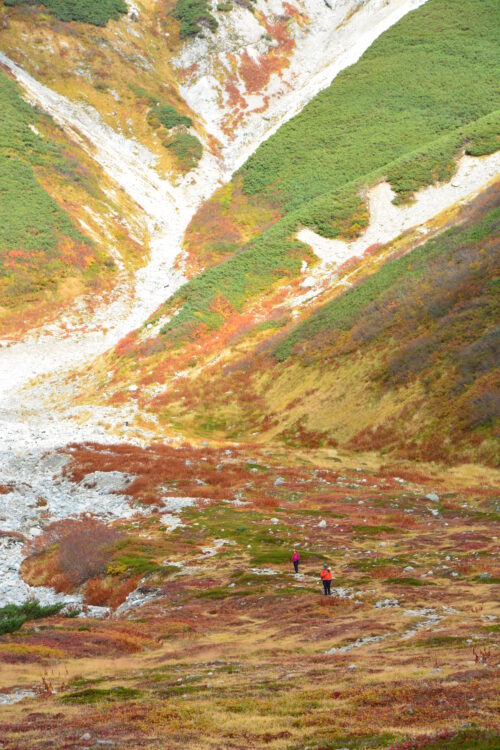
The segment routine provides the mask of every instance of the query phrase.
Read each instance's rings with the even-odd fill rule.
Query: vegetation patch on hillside
[[[173,17],[177,19],[180,23],[180,29],[179,33],[181,38],[185,38],[202,35],[204,27],[213,32],[217,29],[218,23],[216,19],[210,11],[209,3],[205,0],[177,0],[172,13]]]
[[[64,606],[64,603],[45,606],[42,606],[36,599],[26,601],[23,605],[10,604],[0,608],[0,635],[14,632],[20,629],[25,622],[36,620],[52,616],[58,614]]]
[[[307,219],[309,201],[350,185],[344,200],[351,199],[358,180],[363,183],[371,173],[385,171],[398,195],[403,198],[420,187],[450,176],[453,170],[453,158],[465,138],[476,142],[472,148],[477,152],[477,140],[481,140],[481,154],[498,148],[498,115],[482,123],[479,134],[474,123],[499,108],[493,84],[499,69],[494,51],[498,25],[495,0],[472,0],[466,4],[455,0],[431,0],[422,7],[409,14],[374,42],[357,63],[343,72],[300,113],[263,144],[241,169],[244,192],[273,194],[278,190],[284,212],[303,207],[302,221],[313,226]],[[459,130],[472,125],[472,132],[465,134]]]
[[[127,701],[140,698],[142,694],[139,690],[133,688],[120,686],[116,686],[108,689],[100,688],[90,688],[65,694],[61,699],[62,703],[79,705]]]
[[[79,21],[98,26],[105,26],[110,19],[118,20],[122,15],[127,13],[127,6],[124,0],[4,0],[5,6],[42,6],[48,10],[59,19],[66,22],[73,21]]]
[[[171,104],[161,104],[159,102],[149,110],[148,117],[148,121],[154,126],[162,125],[167,129],[171,129],[177,126],[184,126],[189,127],[193,124],[191,118],[180,114]]]
[[[78,276],[85,282],[101,282],[114,265],[111,259],[105,259],[94,243],[77,229],[69,216],[46,190],[43,184],[48,175],[63,175],[70,184],[82,185],[87,182],[85,189],[90,192],[95,190],[87,175],[54,143],[41,135],[38,129],[42,123],[42,117],[21,98],[18,88],[5,74],[0,73],[0,292],[3,306],[12,308],[29,301],[33,302],[43,292],[56,291],[60,280],[71,275]]]

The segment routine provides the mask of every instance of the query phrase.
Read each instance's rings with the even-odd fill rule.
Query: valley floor
[[[429,466],[384,464],[370,455],[349,458],[330,450],[295,452],[227,446],[176,447],[88,444],[59,451],[60,485],[77,495],[105,477],[116,504],[124,501],[140,509],[139,515],[113,522],[102,570],[79,588],[87,602],[102,605],[81,614],[26,622],[22,629],[0,639],[1,747],[8,748],[242,748],[464,748],[490,750],[498,746],[499,629],[498,476],[475,467],[445,471]],[[50,527],[33,544],[23,573],[28,580],[46,582],[67,592],[73,587],[65,559],[54,557]],[[323,597],[318,573],[325,561],[333,567],[333,597]],[[78,550],[78,566],[100,554],[95,535],[93,547]],[[72,531],[62,523],[56,529],[61,549]],[[302,555],[298,576],[289,559],[294,548]],[[120,467],[126,465],[135,478],[131,483],[120,481]],[[86,520],[75,521],[84,540]],[[107,614],[106,603],[119,608]]]

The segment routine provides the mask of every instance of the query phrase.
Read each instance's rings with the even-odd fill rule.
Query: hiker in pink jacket
[[[298,573],[299,564],[300,560],[300,556],[299,551],[295,550],[292,555],[292,561],[294,566],[295,572],[296,573]]]

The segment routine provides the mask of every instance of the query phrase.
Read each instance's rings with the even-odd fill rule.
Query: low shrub
[[[210,7],[207,0],[177,0],[174,8],[172,12],[172,16],[180,21],[180,37],[183,38],[201,35],[204,27],[213,32],[217,29],[218,25],[217,21],[210,11]]]
[[[174,153],[180,167],[184,171],[189,171],[196,167],[202,155],[203,149],[202,145],[196,136],[189,133],[179,133],[171,139],[165,142],[165,146]]]
[[[51,605],[43,606],[35,599],[27,601],[21,605],[10,604],[0,608],[0,634],[12,633],[20,629],[25,622],[28,621],[40,619],[58,614],[65,605],[61,603]]]
[[[180,114],[171,104],[158,104],[151,108],[148,113],[148,120],[153,126],[157,126],[161,125],[168,129],[171,129],[177,126],[184,126],[189,127],[193,124],[191,118]]]
[[[66,704],[93,704],[105,702],[115,702],[133,700],[142,697],[142,693],[139,689],[117,686],[109,689],[89,688],[83,690],[70,693],[63,696],[60,700]]]
[[[421,586],[434,585],[431,581],[423,580],[412,577],[395,577],[393,578],[389,578],[384,581],[388,584],[400,585],[405,586]]]
[[[105,26],[110,19],[118,20],[122,15],[127,13],[127,6],[124,0],[4,0],[5,6],[38,6],[42,5],[46,8],[59,19],[63,21],[79,21],[98,26]]]

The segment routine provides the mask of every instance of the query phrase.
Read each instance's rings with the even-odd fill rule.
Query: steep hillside
[[[488,154],[498,148],[499,118],[495,81],[499,72],[495,51],[498,22],[495,3],[481,0],[464,4],[453,0],[433,0],[409,15],[375,42],[356,65],[339,75],[331,87],[317,96],[300,114],[276,133],[247,161],[229,187],[222,188],[194,220],[186,245],[197,259],[201,250],[203,262],[230,258],[190,282],[160,313],[165,316],[177,313],[164,327],[164,341],[188,339],[220,326],[233,312],[244,309],[249,299],[270,290],[274,283],[298,275],[303,260],[311,260],[307,247],[293,239],[297,228],[307,225],[327,237],[358,235],[368,223],[368,213],[359,192],[384,177],[393,185],[398,201],[408,200],[414,191],[437,180],[450,179],[455,167],[455,157],[464,149],[474,155]]]
[[[147,146],[156,157],[160,174],[182,175],[196,167],[203,152],[209,152],[239,166],[254,149],[252,145],[256,137],[263,138],[285,119],[293,115],[342,68],[355,59],[389,25],[425,0],[374,0],[368,5],[349,0],[331,5],[319,0],[299,0],[277,4],[272,0],[232,3],[187,2],[183,0],[151,1],[125,6],[124,0],[87,0],[83,4],[69,0],[28,1],[11,0],[3,10],[0,22],[0,49],[30,73],[66,97],[91,104],[113,128]]]
[[[238,356],[225,359],[224,366],[207,367],[195,377],[189,377],[152,403],[166,421],[183,424],[198,435],[277,439],[292,447],[330,445],[348,449],[382,451],[424,460],[479,461],[498,465],[498,421],[500,416],[499,361],[499,202],[497,185],[460,216],[460,223],[399,258],[386,262],[375,273],[315,310],[304,322],[270,338],[250,337]],[[275,321],[278,329],[287,321]]]
[[[117,214],[117,206],[103,193],[100,173],[94,164],[46,117],[25,102],[17,85],[0,71],[0,268],[1,330],[19,333],[25,328],[51,318],[61,311],[79,294],[101,292],[110,289],[119,270],[133,270],[141,260],[144,252],[138,241],[131,238]]]
[[[167,16],[167,9],[156,11],[154,2],[140,17],[137,9],[134,22],[127,17],[129,11],[123,0],[75,2],[63,0],[43,3],[15,1],[4,12],[4,29],[0,36],[0,44],[4,52],[43,82],[66,96],[91,104],[112,127],[141,141],[156,153],[164,169],[180,171],[188,167],[176,152],[178,141],[190,140],[202,148],[195,136],[188,133],[190,119],[162,122],[162,108],[172,107],[178,117],[177,108],[185,108],[176,93],[176,83],[167,63],[172,54],[168,48],[160,51],[157,37],[163,33],[162,23]]]
[[[0,10],[0,747],[9,750],[93,750],[105,746],[129,750],[494,750],[499,747],[500,421],[500,212],[499,21],[497,0],[3,0]]]
[[[127,337],[102,364],[103,375],[93,396],[115,405],[128,403],[133,390],[134,407],[152,412],[167,429],[217,438],[282,440],[291,445],[338,444],[346,448],[390,450],[425,459],[498,461],[495,433],[498,414],[495,345],[497,247],[494,190],[462,214],[453,203],[489,182],[499,166],[484,160],[459,161],[464,151],[476,157],[497,151],[500,130],[495,89],[496,61],[492,53],[497,26],[492,2],[462,5],[451,0],[432,0],[385,33],[358,62],[258,149],[233,180],[200,209],[190,225],[185,246],[199,266],[215,263],[180,289],[141,330]],[[391,183],[402,219],[395,213],[393,233],[378,231],[380,239],[370,245],[368,202],[375,191],[366,189],[384,179]],[[459,163],[458,193],[443,187],[431,188],[426,199],[418,188],[453,177]],[[331,256],[319,264],[312,252],[327,237],[333,238]],[[371,220],[389,224],[394,220],[388,206]],[[473,178],[473,167],[483,171],[482,183]],[[426,235],[436,238],[419,248]]]

